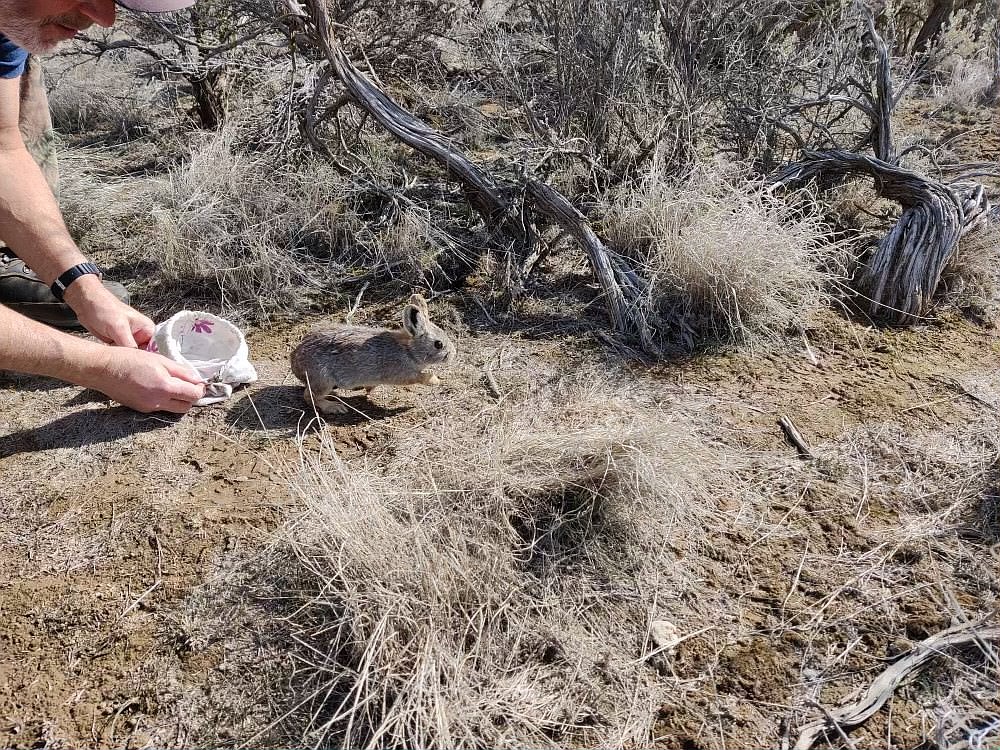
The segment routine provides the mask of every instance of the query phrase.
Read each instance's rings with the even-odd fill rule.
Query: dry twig
[[[783,415],[778,419],[778,423],[784,432],[788,440],[797,450],[801,458],[807,459],[811,459],[815,457],[796,427],[789,417]]]

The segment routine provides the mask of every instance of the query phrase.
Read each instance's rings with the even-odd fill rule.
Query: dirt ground
[[[175,684],[194,684],[225,667],[226,653],[193,651],[184,644],[183,603],[233,551],[260,546],[295,504],[286,479],[301,446],[316,437],[287,364],[287,354],[309,324],[251,333],[249,347],[262,379],[221,405],[195,410],[183,418],[140,415],[106,404],[97,395],[51,381],[6,374],[0,381],[0,458],[6,479],[0,500],[0,747],[133,747],[185,744],[189,730],[171,708],[180,698],[163,688],[169,671]],[[716,439],[738,451],[794,455],[776,420],[788,415],[811,445],[821,446],[860,429],[877,431],[890,422],[904,434],[946,435],[952,427],[992,421],[1000,405],[1000,332],[957,317],[911,330],[877,330],[830,313],[820,325],[778,351],[713,355],[646,368],[627,363],[621,370],[627,388],[641,387],[681,411],[694,403]],[[463,361],[441,389],[383,390],[374,394],[374,406],[352,401],[364,411],[318,428],[332,432],[345,458],[400,440],[431,411],[448,407],[450,394],[489,400],[482,371],[498,352],[507,352],[510,369],[534,365],[550,379],[591,364],[620,366],[586,335],[565,339],[532,338],[532,331],[507,334],[478,329],[472,314],[459,339]],[[784,643],[757,636],[715,652],[715,692],[733,697],[735,714],[723,719],[746,745],[772,744],[781,728],[762,726],[753,706],[787,703],[799,675],[802,647],[790,634]],[[800,540],[790,539],[753,572],[755,594],[739,614],[753,626],[779,600],[783,609],[799,596],[825,596],[823,580],[789,589],[801,551]],[[859,521],[865,500],[852,491],[837,492],[835,472],[806,499],[822,510],[816,546],[870,546]],[[910,597],[905,621],[890,624],[904,644],[949,626],[948,618],[923,594]],[[872,742],[888,727],[892,747],[916,747],[928,737],[904,699],[872,725]],[[692,714],[665,705],[657,733],[665,747],[702,747]],[[702,669],[713,652],[707,639],[693,638],[680,653],[680,668]],[[843,666],[867,674],[878,665],[885,642],[863,645]],[[955,588],[959,607],[978,613],[990,599],[959,583]],[[720,540],[719,560],[726,561],[725,544],[751,546],[767,540],[735,532],[731,540]],[[862,512],[890,521],[898,509],[873,503]],[[999,520],[975,532],[992,540],[995,567]],[[987,480],[972,476],[974,498],[989,489]],[[831,686],[823,697],[834,702],[848,690]],[[384,308],[365,311],[373,320],[388,314]]]

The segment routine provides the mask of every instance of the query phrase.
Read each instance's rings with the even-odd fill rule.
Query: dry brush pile
[[[311,717],[304,733],[311,741],[353,746],[509,747],[583,741],[587,744],[642,744],[651,734],[656,707],[666,696],[649,680],[645,656],[656,648],[647,638],[649,613],[654,612],[671,571],[661,569],[664,545],[680,528],[704,527],[694,473],[704,451],[679,429],[616,409],[595,424],[590,394],[574,393],[575,409],[561,414],[556,427],[549,412],[527,419],[511,413],[484,414],[478,423],[450,427],[444,419],[425,426],[427,433],[404,443],[384,468],[346,463],[328,449],[305,457],[300,490],[308,511],[285,533],[313,595],[296,616],[296,638],[309,646],[301,688]]]

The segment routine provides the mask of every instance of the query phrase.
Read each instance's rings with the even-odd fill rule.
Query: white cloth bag
[[[234,324],[210,313],[195,311],[182,311],[156,326],[153,336],[145,349],[156,352],[178,363],[186,364],[199,374],[206,384],[205,396],[196,402],[195,406],[204,406],[224,401],[232,395],[233,386],[255,382],[258,378],[255,368],[250,362],[248,348],[244,335]]]

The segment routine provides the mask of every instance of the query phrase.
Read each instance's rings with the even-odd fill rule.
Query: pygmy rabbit
[[[291,368],[296,377],[305,384],[305,401],[323,414],[344,413],[349,409],[332,393],[337,388],[348,390],[365,389],[367,393],[380,384],[401,385],[424,384],[433,385],[440,382],[439,377],[425,369],[430,365],[451,363],[456,355],[454,345],[443,330],[430,321],[427,304],[421,295],[413,294],[402,312],[403,329],[391,329],[344,325],[308,333],[291,354]]]

